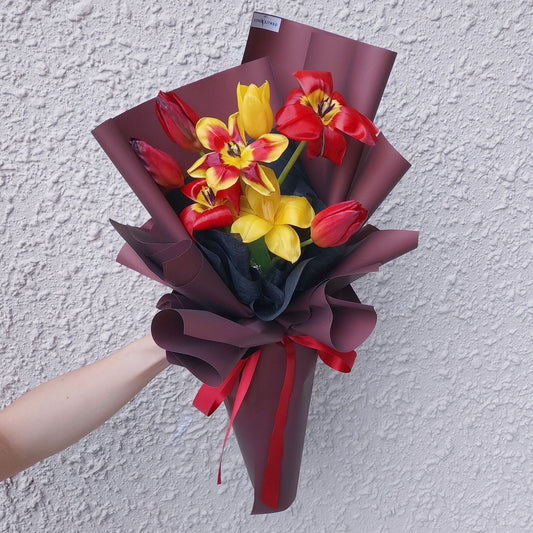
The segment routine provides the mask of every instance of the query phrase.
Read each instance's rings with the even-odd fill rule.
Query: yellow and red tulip
[[[223,227],[228,226],[234,221],[239,212],[239,206],[241,190],[240,183],[237,183],[233,186],[227,189],[219,191],[215,191],[208,186],[205,179],[195,180],[181,188],[181,192],[186,196],[195,202],[181,211],[180,218],[190,235],[193,236],[193,230],[203,230]]]
[[[199,118],[197,114],[174,92],[164,92],[160,91],[156,99],[155,107],[157,116],[160,123],[165,132],[170,139],[183,148],[190,151],[199,152],[203,151],[203,147],[197,137],[195,128]]]
[[[144,141],[136,139],[131,139],[130,143],[134,151],[142,161],[146,169],[151,175],[154,180],[162,187],[167,190],[183,187],[184,180],[183,175],[179,166],[172,156],[152,146],[148,143]]]
[[[314,216],[313,208],[305,197],[281,195],[275,174],[270,168],[266,168],[266,175],[274,190],[270,196],[264,196],[251,187],[246,187],[245,196],[241,198],[241,214],[232,225],[231,232],[240,234],[243,242],[250,243],[264,236],[266,247],[274,254],[292,263],[296,262],[301,254],[301,246],[299,236],[291,226],[306,228],[310,226]]]
[[[325,157],[338,165],[342,162],[346,149],[346,142],[342,132],[369,145],[375,144],[378,130],[368,118],[346,105],[344,98],[337,92],[333,92],[333,83],[331,73],[327,72],[303,71],[298,71],[293,74],[299,82],[301,89],[294,89],[289,95],[285,104],[276,115],[277,129],[289,138],[299,141],[308,141],[307,153],[310,158],[318,156]]]
[[[269,84],[266,80],[265,83],[259,87],[254,84],[250,84],[249,86],[238,84],[237,91],[238,108],[245,132],[253,139],[257,139],[263,135],[270,133],[273,127],[273,113],[270,104],[270,91]]]
[[[262,135],[248,146],[245,140],[245,134],[239,118],[239,112],[229,116],[228,127],[221,121],[215,118],[205,117],[199,120],[196,127],[197,136],[203,146],[212,151],[199,159],[188,169],[188,173],[194,178],[205,178],[208,186],[215,190],[223,190],[232,186],[241,178],[248,185],[261,194],[267,195],[274,191],[274,187],[267,178],[266,168],[258,162],[271,162],[277,160],[288,146],[288,140],[285,136],[278,134],[268,134]]]
[[[311,240],[318,246],[324,248],[338,246],[348,241],[363,225],[369,212],[358,202],[351,200],[332,205],[318,213],[314,218],[311,224]]]

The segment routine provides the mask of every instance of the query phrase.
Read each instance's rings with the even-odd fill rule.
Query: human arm
[[[60,451],[76,442],[102,424],[131,399],[168,365],[164,350],[158,347],[148,335],[96,362],[53,379],[31,390],[0,412],[0,481],[7,478],[43,459]]]

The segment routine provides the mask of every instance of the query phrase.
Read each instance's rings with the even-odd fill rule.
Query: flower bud
[[[130,143],[134,151],[142,161],[146,169],[151,175],[156,183],[168,190],[182,187],[184,183],[183,175],[180,168],[174,158],[165,152],[155,148],[148,143],[144,141],[136,139],[132,139]]]
[[[239,83],[237,89],[237,95],[239,114],[241,121],[246,132],[251,138],[256,139],[263,135],[271,132],[273,127],[273,113],[270,104],[270,91],[268,82],[266,82],[258,88],[254,83],[248,86]]]
[[[199,117],[175,92],[162,92],[160,91],[156,99],[155,108],[158,119],[167,136],[174,142],[183,148],[195,152],[202,152],[204,149],[197,137],[195,127]]]
[[[332,205],[318,213],[314,218],[311,224],[311,238],[316,245],[323,248],[338,246],[348,241],[350,237],[358,231],[366,220],[368,212],[359,202],[351,200]]]

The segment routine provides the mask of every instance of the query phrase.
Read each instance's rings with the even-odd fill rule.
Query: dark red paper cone
[[[252,514],[272,513],[285,510],[292,504],[296,496],[310,401],[317,358],[316,351],[294,343],[295,353],[295,373],[284,434],[278,507],[274,509],[265,504],[261,498],[271,436],[285,373],[286,353],[285,348],[280,342],[264,346],[250,386],[233,425],[234,430],[254,489],[254,501]],[[226,407],[231,415],[237,386],[226,400]]]

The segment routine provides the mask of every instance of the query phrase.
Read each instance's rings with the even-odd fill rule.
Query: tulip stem
[[[281,184],[282,185],[291,169],[297,160],[307,143],[306,141],[301,141],[294,152],[279,176],[278,181],[281,188]]]
[[[272,263],[272,259],[264,240],[264,237],[257,240],[247,244],[250,251],[252,264],[258,267],[261,271],[268,270]]]
[[[310,238],[305,241],[301,242],[300,246],[303,248],[311,244],[313,244],[313,240]]]

